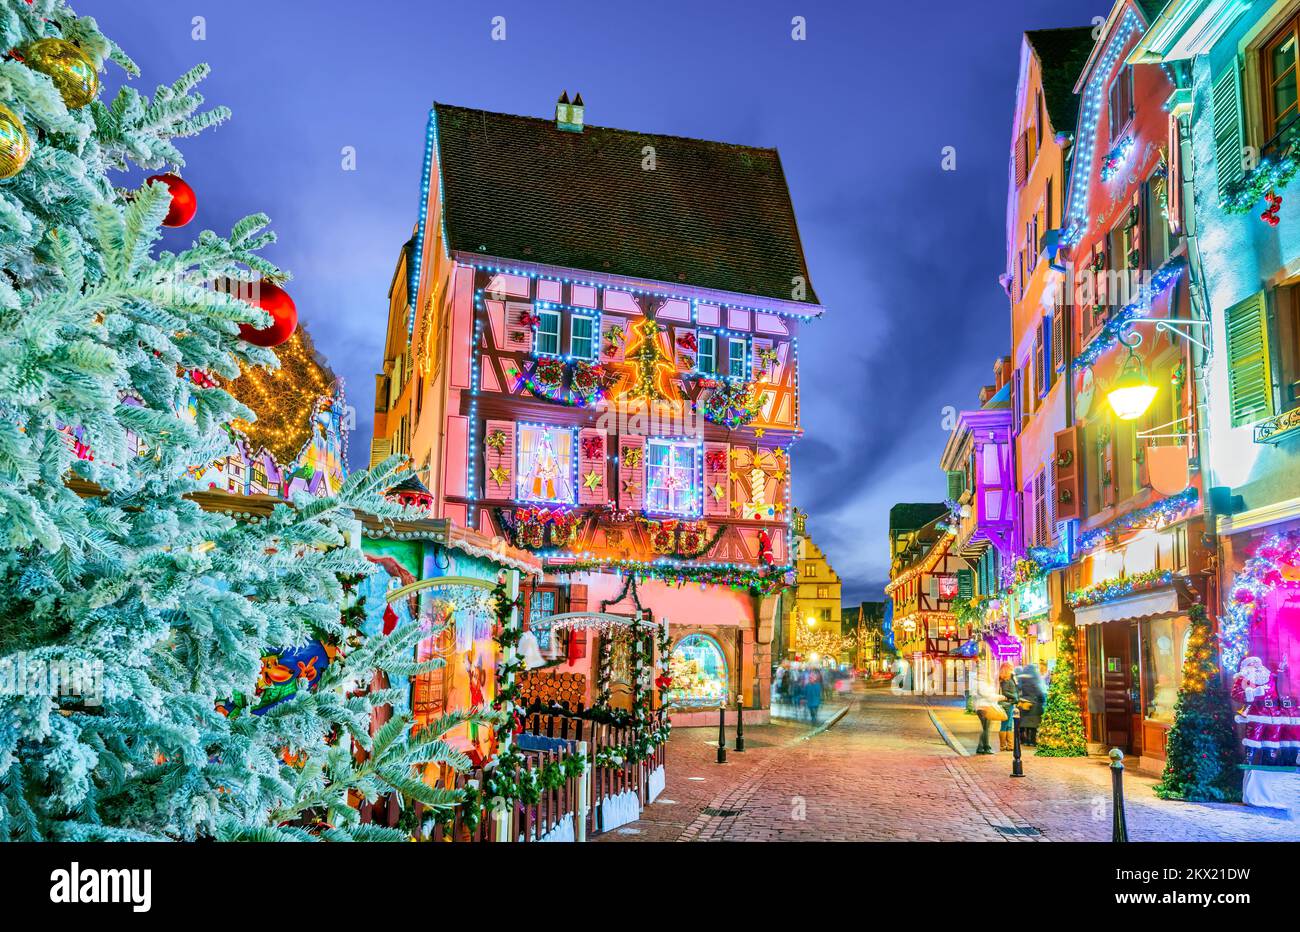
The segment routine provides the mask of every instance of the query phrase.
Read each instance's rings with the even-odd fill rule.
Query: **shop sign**
[[[1019,613],[1022,618],[1034,617],[1045,614],[1051,609],[1046,577],[1022,584],[1018,589]]]
[[[950,601],[958,597],[959,589],[959,584],[957,576],[953,575],[938,575],[939,599],[946,601]]]

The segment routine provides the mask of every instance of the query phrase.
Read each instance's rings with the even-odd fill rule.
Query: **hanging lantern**
[[[1140,417],[1148,410],[1158,391],[1157,387],[1151,384],[1133,346],[1129,346],[1129,355],[1119,377],[1108,393],[1108,401],[1117,416],[1120,420],[1131,421]]]

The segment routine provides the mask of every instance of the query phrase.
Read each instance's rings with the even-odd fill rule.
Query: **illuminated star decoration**
[[[583,482],[584,487],[593,491],[597,490],[603,484],[603,477],[596,470],[592,470],[584,475]]]
[[[726,490],[722,483],[716,483],[711,490],[716,501],[722,501],[726,495]]]
[[[508,470],[504,467],[494,467],[489,472],[490,479],[495,483],[498,488],[504,487],[508,476]]]
[[[765,429],[761,427],[754,428],[754,434],[757,439],[761,439],[765,433]]]

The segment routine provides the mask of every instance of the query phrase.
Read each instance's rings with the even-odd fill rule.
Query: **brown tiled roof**
[[[1045,104],[1053,131],[1072,133],[1076,131],[1079,97],[1074,94],[1074,88],[1094,46],[1093,27],[1068,28],[1027,31],[1025,37],[1038,59],[1041,70]]]
[[[924,527],[948,511],[946,504],[942,503],[898,503],[891,508],[889,516],[889,528],[891,532],[897,531],[901,532],[914,531]]]
[[[548,120],[435,104],[448,241],[453,250],[791,301],[796,275],[806,283],[805,301],[817,303],[804,258],[789,192],[776,150],[636,132],[588,125],[581,133],[560,131]],[[655,170],[642,169],[645,146],[654,147]]]

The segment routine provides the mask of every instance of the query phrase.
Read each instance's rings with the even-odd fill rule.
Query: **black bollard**
[[[721,702],[719,708],[719,725],[718,740],[717,763],[722,764],[727,763],[727,756],[725,730],[725,713],[726,709],[725,702]]]
[[[1013,737],[1013,768],[1010,776],[1016,778],[1025,776],[1022,759],[1022,748],[1019,721],[1021,716],[1019,707],[1014,705],[1012,709]]]
[[[735,746],[735,751],[740,752],[744,752],[745,748],[743,730],[743,697],[737,695],[737,726]]]
[[[1128,842],[1123,793],[1124,753],[1118,749],[1110,750],[1113,797],[1113,819],[1112,842]]]

